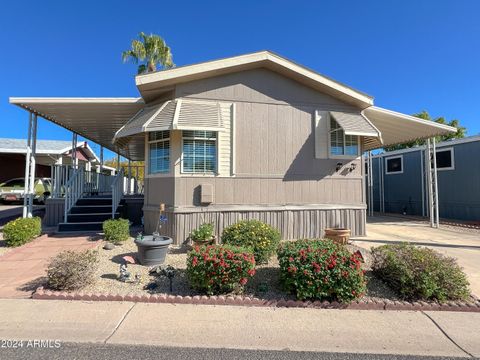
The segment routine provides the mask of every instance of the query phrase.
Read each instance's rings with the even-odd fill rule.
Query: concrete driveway
[[[377,216],[367,219],[367,236],[352,239],[356,245],[369,249],[373,246],[377,246],[389,243],[403,242],[407,241],[415,244],[432,248],[457,259],[459,264],[464,268],[470,282],[472,293],[480,298],[480,231],[445,225],[441,225],[439,229],[430,228],[428,222],[415,221],[389,216]]]

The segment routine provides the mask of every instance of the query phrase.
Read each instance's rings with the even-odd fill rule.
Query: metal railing
[[[89,172],[85,172],[85,186],[84,193],[88,194],[92,196],[97,195],[104,193],[109,193],[111,190],[111,186],[115,178],[114,176],[104,174],[95,172],[87,171]]]
[[[111,183],[112,203],[112,218],[115,218],[115,214],[117,210],[124,193],[124,173],[123,169],[120,169],[120,170],[114,178],[112,184]]]
[[[72,175],[65,185],[65,194],[64,217],[66,223],[67,221],[67,217],[68,213],[71,209],[76,203],[79,198],[83,195],[85,174],[84,170],[81,168],[73,171]]]
[[[72,175],[73,171],[73,167],[66,165],[52,165],[51,172],[52,184],[51,195],[54,198],[59,198],[64,196],[65,192],[65,188],[66,184]]]

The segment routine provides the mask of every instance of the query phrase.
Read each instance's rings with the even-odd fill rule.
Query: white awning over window
[[[217,102],[180,99],[178,100],[170,100],[160,105],[151,106],[143,109],[133,116],[115,135],[115,141],[130,136],[140,133],[147,132],[178,129],[183,130],[201,130],[218,131],[223,129],[222,119],[220,112],[220,104]]]
[[[331,111],[330,114],[334,119],[340,126],[344,131],[345,135],[379,137],[380,135],[379,131],[365,118],[361,114],[357,113],[351,113]]]

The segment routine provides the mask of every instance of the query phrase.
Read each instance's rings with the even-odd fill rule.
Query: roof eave
[[[261,67],[265,67],[288,74],[291,77],[305,80],[324,88],[339,96],[347,98],[352,102],[362,107],[373,106],[373,97],[352,88],[278,55],[268,51],[259,52],[206,62],[174,68],[136,76],[135,81],[138,88],[144,97],[146,96],[145,92],[154,88],[170,87],[176,84],[220,75],[228,73]]]

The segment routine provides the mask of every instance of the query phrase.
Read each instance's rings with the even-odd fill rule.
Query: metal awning
[[[383,143],[380,131],[364,116],[360,113],[330,111],[330,115],[344,131],[345,135],[362,136],[363,148],[376,147],[381,147]]]
[[[119,129],[134,115],[145,106],[143,99],[139,98],[18,98],[12,97],[10,103],[14,104],[50,121],[77,134],[124,156],[129,157],[126,149],[117,148],[112,142],[115,132]]]
[[[364,150],[371,150],[387,146],[409,142],[421,139],[425,139],[456,132],[456,128],[446,125],[404,114],[381,108],[373,106],[365,109],[362,113],[380,133],[383,141],[380,145],[367,139],[364,143]]]
[[[144,108],[136,114],[115,134],[114,141],[140,133],[156,131],[181,129],[179,130],[204,130],[217,131],[223,128],[222,120],[220,114],[220,103],[211,101],[199,101],[193,100],[180,99],[176,100],[169,100],[162,104]]]

